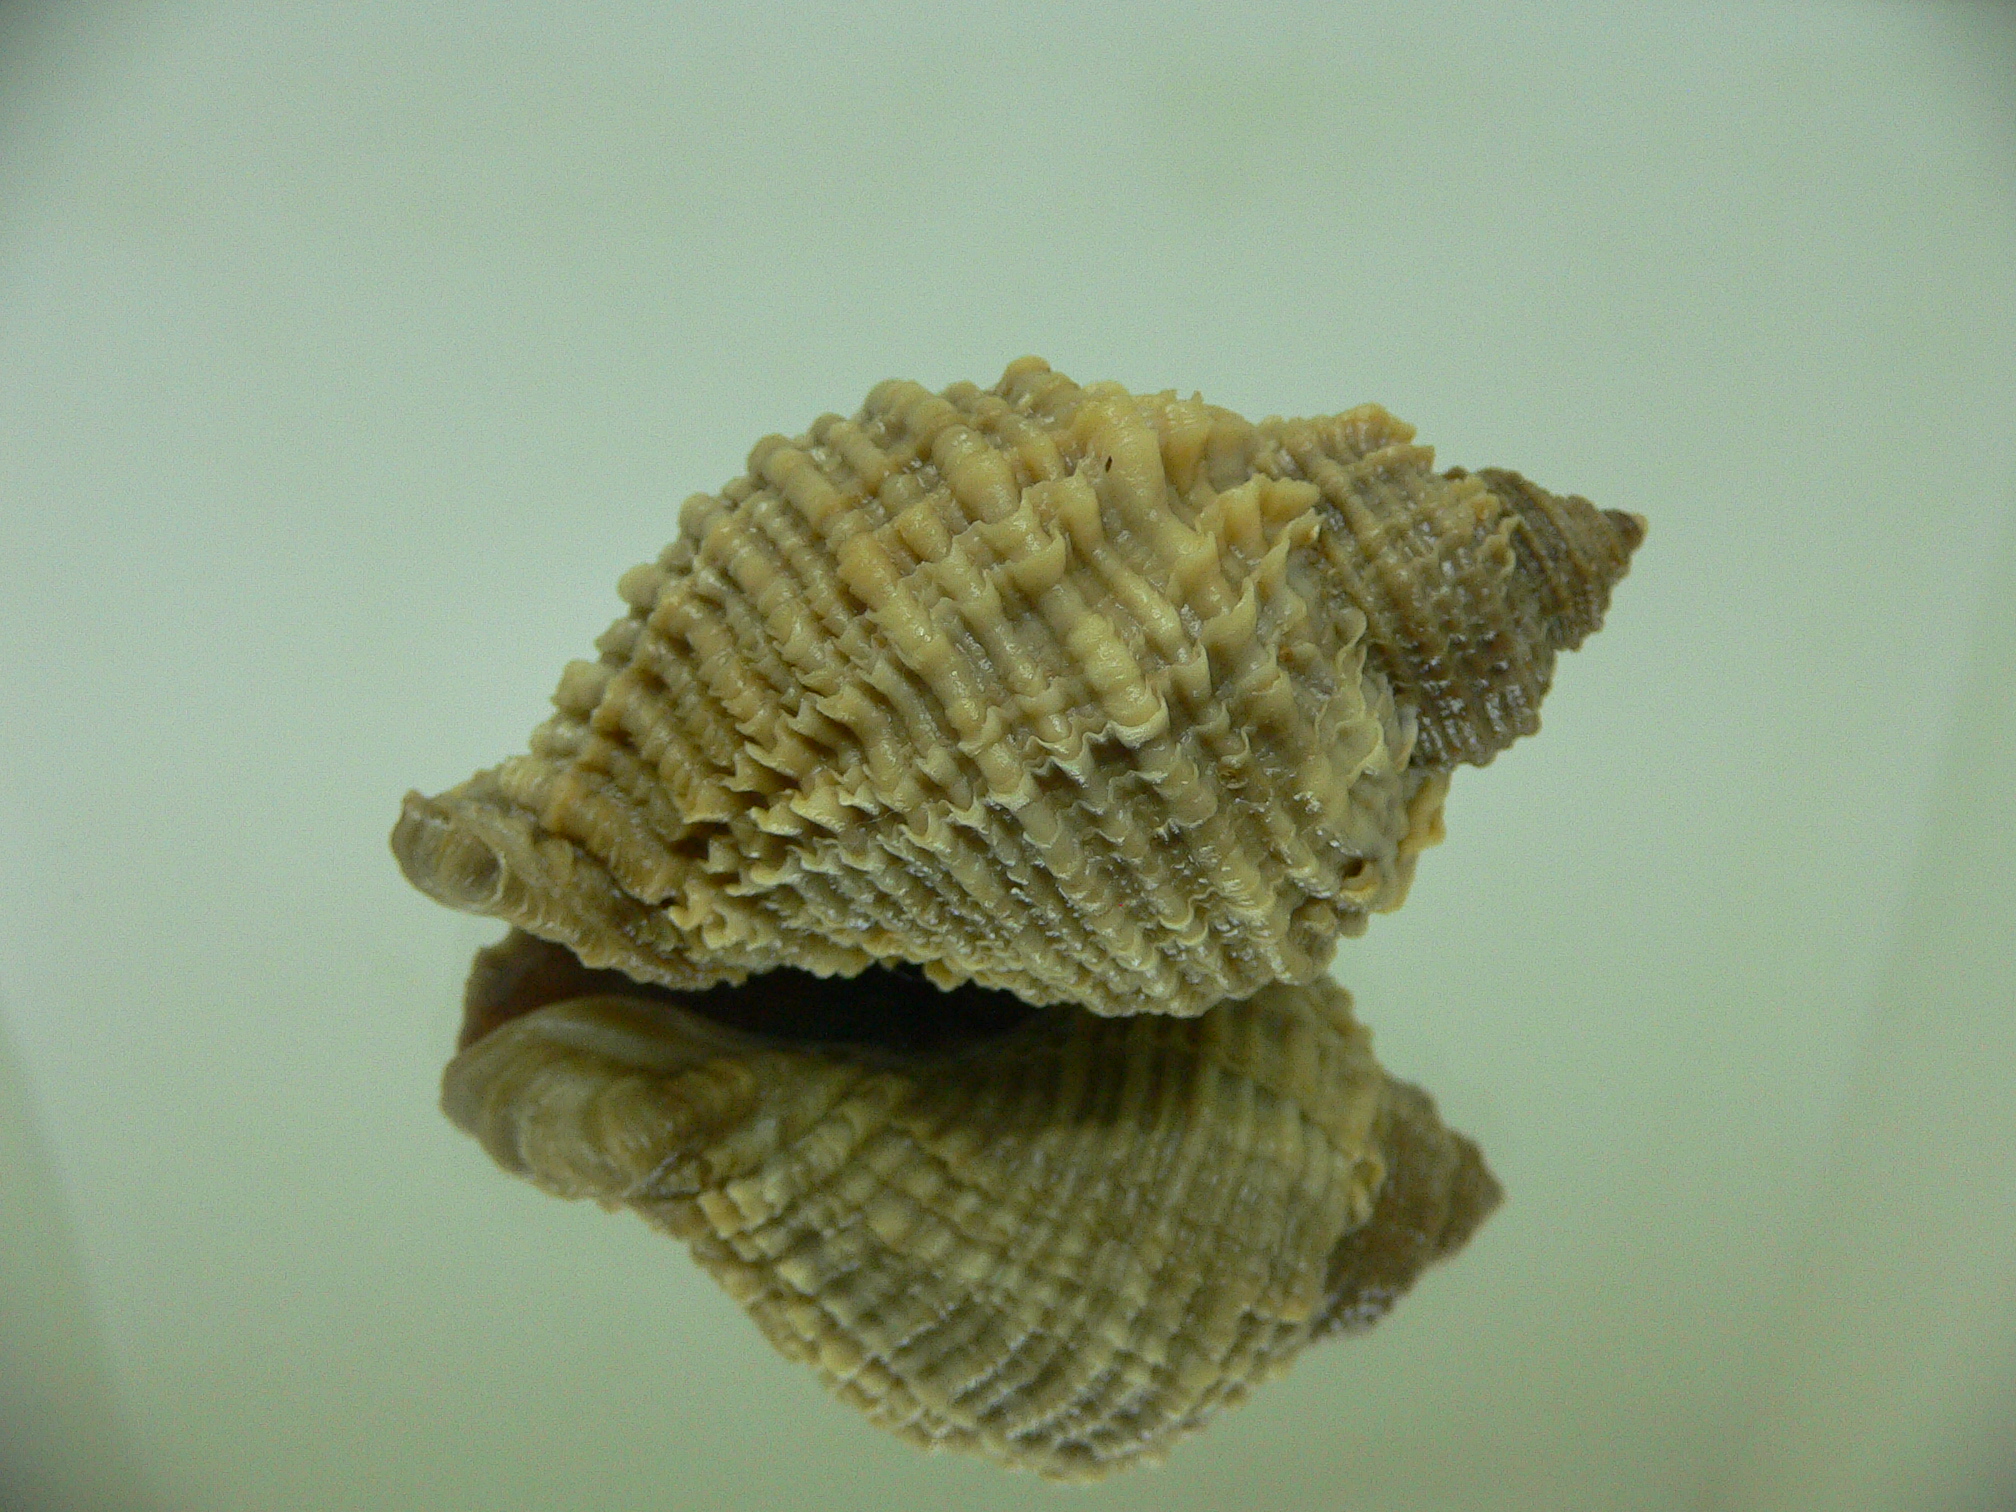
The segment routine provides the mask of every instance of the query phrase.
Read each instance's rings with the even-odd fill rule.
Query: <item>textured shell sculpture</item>
[[[632,610],[602,637],[600,660],[570,664],[529,752],[434,798],[409,797],[393,843],[410,880],[437,899],[566,944],[583,962],[674,988],[700,987],[787,965],[826,975],[909,961],[942,986],[968,981],[1103,1014],[1193,1013],[1275,982],[1312,982],[1370,911],[1399,905],[1421,848],[1436,841],[1451,764],[1483,761],[1535,725],[1556,655],[1595,628],[1643,524],[1498,472],[1438,474],[1408,427],[1371,405],[1325,420],[1250,422],[1200,401],[1077,384],[1026,358],[990,390],[882,383],[853,420],[824,416],[798,441],[767,437],[723,493],[688,499],[673,544],[619,584]]]
[[[1156,1457],[1324,1334],[1370,1323],[1432,1262],[1459,1247],[1499,1198],[1474,1144],[1442,1127],[1427,1096],[1382,1074],[1341,990],[1322,977],[1338,940],[1404,899],[1419,851],[1439,840],[1449,775],[1534,730],[1556,657],[1597,627],[1645,524],[1499,471],[1437,470],[1408,427],[1372,405],[1326,419],[1249,421],[1198,400],[1079,384],[1024,358],[991,389],[882,383],[857,415],[757,443],[745,477],[685,504],[673,544],[619,584],[630,610],[567,672],[529,751],[433,798],[409,794],[392,843],[407,878],[435,899],[515,926],[476,962],[443,1106],[503,1167],[556,1193],[630,1207],[687,1244],[776,1343],[882,1425],[918,1443],[968,1448],[1063,1479]]]
[[[518,933],[480,957],[467,1001],[466,1046],[447,1069],[443,1106],[505,1168],[556,1194],[629,1207],[689,1247],[786,1356],[803,1361],[875,1422],[920,1445],[968,1448],[1057,1479],[1093,1479],[1128,1461],[1150,1460],[1281,1369],[1309,1339],[1370,1325],[1426,1264],[1460,1245],[1500,1195],[1474,1144],[1442,1127],[1424,1093],[1383,1076],[1339,986],[1277,986],[1195,1017],[1105,1018],[967,987],[947,994],[911,974],[874,970],[838,987],[788,970],[743,987],[680,995],[581,969],[563,949]]]

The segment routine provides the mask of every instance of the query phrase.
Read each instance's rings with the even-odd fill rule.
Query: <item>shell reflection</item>
[[[1100,1017],[967,987],[946,995],[913,972],[875,971],[838,985],[782,971],[742,987],[674,995],[580,967],[565,950],[517,933],[477,959],[462,1048],[445,1073],[444,1109],[505,1168],[558,1195],[628,1207],[684,1242],[786,1356],[803,1361],[873,1421],[920,1445],[967,1448],[1057,1479],[1087,1479],[1149,1459],[1281,1370],[1310,1339],[1373,1322],[1425,1266],[1459,1247],[1500,1197],[1474,1145],[1441,1125],[1427,1096],[1382,1074],[1338,986],[1274,987],[1194,1017]]]

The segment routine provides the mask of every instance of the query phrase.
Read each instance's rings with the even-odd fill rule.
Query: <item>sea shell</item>
[[[1437,473],[1409,427],[1370,405],[1328,419],[1249,422],[1197,399],[1078,384],[1026,358],[990,390],[884,382],[852,421],[825,415],[801,438],[758,442],[745,477],[685,504],[674,543],[619,585],[632,610],[602,637],[600,661],[572,663],[530,751],[433,799],[410,794],[393,843],[409,879],[443,903],[497,916],[639,981],[692,989],[787,965],[826,975],[909,961],[941,985],[972,982],[1103,1014],[1192,1014],[1276,982],[1312,982],[1344,936],[1404,898],[1419,850],[1437,839],[1450,766],[1483,761],[1535,724],[1556,654],[1595,628],[1644,524],[1496,471]]]
[[[803,1361],[876,1423],[919,1445],[965,1448],[1054,1478],[1084,1480],[1155,1458],[1284,1367],[1310,1339],[1370,1324],[1432,1262],[1459,1247],[1500,1197],[1474,1145],[1443,1127],[1424,1093],[1384,1077],[1338,986],[1274,987],[1195,1017],[1102,1018],[966,987],[952,1011],[918,974],[874,971],[836,987],[791,971],[682,998],[581,968],[563,949],[517,933],[479,958],[468,995],[465,1046],[445,1072],[444,1109],[504,1167],[559,1195],[632,1208],[690,1248],[786,1356]]]

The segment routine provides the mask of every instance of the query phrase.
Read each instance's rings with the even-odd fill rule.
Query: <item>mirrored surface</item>
[[[1670,9],[1036,7],[1015,22],[907,8],[207,7],[11,8],[0,48],[0,994],[9,1034],[10,1207],[4,1318],[70,1318],[84,1426],[35,1437],[37,1496],[183,1509],[757,1505],[1023,1506],[1037,1482],[877,1435],[770,1348],[704,1274],[641,1223],[505,1181],[436,1108],[467,962],[498,926],[445,913],[406,887],[385,845],[401,792],[439,790],[525,741],[560,672],[620,610],[615,581],[670,540],[685,495],[722,486],[765,432],[795,433],[889,376],[986,382],[1022,353],[1139,391],[1175,387],[1256,417],[1384,403],[1457,466],[1501,463],[1653,523],[1601,635],[1561,665],[1540,735],[1457,780],[1408,902],[1335,958],[1384,1063],[1488,1150],[1506,1205],[1369,1336],[1325,1344],[1158,1469],[1073,1494],[1104,1505],[1494,1508],[1998,1506],[2016,1439],[2011,938],[2016,470],[2016,29],[1995,7]],[[66,1446],[131,1443],[111,1482]]]

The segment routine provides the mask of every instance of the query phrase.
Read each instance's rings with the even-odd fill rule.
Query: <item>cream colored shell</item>
[[[551,948],[519,934],[484,960],[472,984],[469,1044],[446,1070],[443,1106],[504,1167],[559,1195],[630,1207],[690,1248],[786,1356],[802,1361],[876,1423],[919,1445],[964,1448],[1058,1479],[1088,1479],[1151,1459],[1283,1368],[1312,1337],[1372,1322],[1428,1263],[1459,1246],[1499,1197],[1473,1145],[1442,1127],[1425,1095],[1383,1077],[1339,987],[1276,987],[1194,1018],[1101,1019],[1072,1009],[1015,1010],[987,1035],[897,1051],[873,994],[934,998],[937,990],[874,972],[836,990],[862,998],[874,1046],[749,1034],[660,998],[591,994],[522,1012],[549,992],[598,985]],[[738,1013],[751,988],[694,999]],[[928,1030],[949,1016],[927,1002],[906,1008]],[[831,986],[812,989],[831,1028]]]
[[[1410,429],[1372,405],[1324,420],[1250,422],[1198,400],[1079,385],[1026,358],[990,390],[884,382],[851,421],[829,414],[796,441],[767,437],[723,493],[688,499],[671,546],[620,584],[632,611],[601,639],[599,661],[572,663],[530,751],[431,800],[410,794],[394,843],[409,878],[441,902],[501,917],[640,981],[692,988],[786,965],[848,975],[876,962],[911,961],[943,985],[967,980],[1101,1013],[1198,1013],[1221,999],[1319,976],[1340,937],[1404,898],[1418,851],[1438,839],[1449,764],[1487,759],[1534,724],[1556,653],[1595,627],[1643,522],[1543,492],[1511,473],[1437,474]]]

